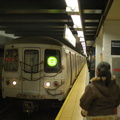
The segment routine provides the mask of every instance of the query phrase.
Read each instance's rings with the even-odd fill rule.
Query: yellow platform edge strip
[[[69,93],[62,106],[58,114],[57,113],[57,118],[56,116],[55,120],[60,120],[61,115],[63,111],[68,100],[70,95],[71,95],[72,91],[72,90],[74,87],[77,80],[76,80],[74,84],[72,89],[71,89]],[[82,69],[80,73],[81,75],[81,73],[84,69],[86,66],[86,64],[85,64]],[[78,80],[78,77],[77,78]]]

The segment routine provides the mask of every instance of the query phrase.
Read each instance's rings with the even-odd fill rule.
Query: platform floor
[[[59,112],[55,120],[83,120],[83,116],[82,118],[80,111],[81,113],[81,109],[79,105],[79,101],[85,89],[85,87],[88,83],[89,79],[89,74],[87,64],[85,64],[78,77],[71,90],[66,99]]]

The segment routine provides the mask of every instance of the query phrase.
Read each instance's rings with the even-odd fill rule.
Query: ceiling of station
[[[67,24],[71,30],[73,34],[77,34],[77,33],[73,27],[73,22],[70,16],[67,14],[66,9],[66,5],[65,0],[18,0],[20,1],[14,0],[1,0],[0,3],[0,31],[5,31],[6,36],[10,34],[12,34],[17,37],[24,36],[48,36],[53,37],[63,42],[65,41],[63,37],[64,33],[64,28],[65,24]],[[87,51],[88,52],[89,52],[93,45],[105,18],[113,1],[114,0],[79,0],[79,5],[83,28]],[[9,41],[9,39],[5,39],[3,40],[1,36],[0,39],[0,45],[2,45]]]

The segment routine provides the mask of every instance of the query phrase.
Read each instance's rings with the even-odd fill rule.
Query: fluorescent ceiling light
[[[82,25],[80,15],[71,15],[72,21],[73,19],[74,27],[77,28],[82,28]]]
[[[85,42],[81,42],[81,45],[84,46],[85,46]]]
[[[86,40],[84,38],[80,38],[80,42],[84,42]]]
[[[84,50],[84,55],[87,56],[86,50],[85,52]]]
[[[80,43],[82,44],[83,51],[86,56],[87,56],[86,51],[86,47],[85,42]]]
[[[86,46],[83,46],[83,50],[85,51],[86,50]]]
[[[86,56],[86,46],[83,46],[83,51]]]
[[[78,37],[84,37],[83,31],[77,31],[78,35]]]
[[[68,7],[72,10],[70,11],[79,12],[78,4],[78,0],[65,0],[67,7]]]

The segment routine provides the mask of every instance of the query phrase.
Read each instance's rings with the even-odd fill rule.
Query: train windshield
[[[39,54],[38,50],[25,50],[24,55],[24,64],[25,62],[24,67],[24,71],[30,73],[37,73],[38,71],[38,62]]]
[[[16,49],[9,49],[5,51],[5,59],[4,70],[7,71],[17,71],[18,69],[18,50]]]
[[[58,72],[61,68],[61,61],[60,56],[60,52],[61,51],[57,50],[46,49],[45,52],[45,56],[44,60],[45,58],[44,71],[49,73],[53,72],[51,73],[55,72],[54,73]]]

